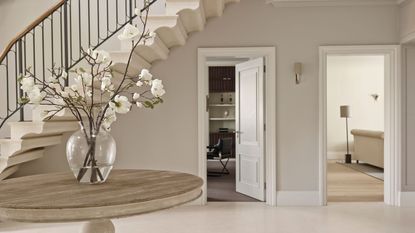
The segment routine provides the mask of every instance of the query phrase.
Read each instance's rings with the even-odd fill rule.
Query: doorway
[[[206,204],[208,200],[208,189],[209,181],[216,180],[226,177],[233,185],[234,191],[232,195],[239,194],[249,198],[244,201],[260,200],[265,202],[269,205],[275,205],[276,184],[275,127],[275,48],[202,48],[198,50],[198,78],[199,126],[198,130],[199,142],[199,175],[204,181],[202,204]],[[235,77],[234,92],[227,90],[220,92],[212,92],[212,82],[209,84],[209,69],[232,69],[233,65]],[[220,141],[215,142],[219,134],[228,134],[228,137],[223,138],[222,143],[232,140],[234,148],[230,158],[217,156],[208,156],[207,148],[212,151],[215,144],[219,145]],[[264,130],[267,124],[271,130]],[[263,72],[265,66],[268,72]],[[216,88],[222,86],[216,83]],[[210,201],[217,201],[213,197]]]
[[[399,142],[401,129],[400,120],[400,93],[401,83],[399,73],[399,46],[326,46],[320,48],[320,170],[320,200],[322,205],[326,205],[328,201],[350,201],[354,202],[381,201],[391,205],[399,205],[398,193],[400,186],[400,146]]]
[[[383,202],[384,160],[384,125],[385,103],[384,99],[385,61],[385,55],[328,55],[327,60],[327,176],[327,202]]]

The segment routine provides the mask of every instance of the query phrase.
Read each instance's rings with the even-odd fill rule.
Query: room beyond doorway
[[[384,157],[382,157],[385,176],[384,177],[384,203],[391,205],[399,205],[399,195],[401,176],[400,171],[401,153],[399,140],[402,131],[401,120],[401,99],[400,92],[402,83],[399,73],[399,65],[400,53],[399,46],[389,45],[373,46],[326,46],[320,47],[320,81],[319,85],[320,103],[319,107],[320,117],[320,130],[319,134],[320,142],[319,151],[320,157],[319,161],[320,165],[320,201],[322,206],[327,204],[328,179],[327,174],[328,142],[328,97],[327,93],[328,83],[328,58],[331,56],[382,56],[384,59],[384,85],[384,106],[385,112],[384,117],[384,133],[380,132],[368,132],[364,130],[357,130],[355,135],[360,136],[370,135],[370,137],[381,138],[384,142],[381,147],[384,152]],[[349,110],[346,108],[343,109],[339,108],[339,117],[343,117],[347,119]],[[369,93],[367,98],[372,98],[376,102],[376,93]],[[378,161],[370,160],[374,165],[380,167]],[[349,156],[345,156],[344,162],[346,161]]]
[[[327,202],[383,202],[384,153],[385,107],[385,77],[386,71],[384,55],[328,55],[327,60],[327,159]]]
[[[235,58],[248,58],[248,60],[254,60],[263,56],[262,62],[266,62],[261,65],[261,72],[264,65],[268,68],[265,74],[267,85],[257,83],[257,85],[264,88],[264,114],[263,123],[261,124],[261,129],[265,129],[262,124],[266,124],[268,129],[264,132],[263,155],[262,161],[258,161],[258,163],[263,163],[264,169],[256,174],[262,176],[263,182],[256,180],[256,184],[249,182],[244,182],[239,187],[241,192],[251,192],[252,195],[259,197],[261,192],[268,205],[276,205],[276,176],[275,131],[275,118],[276,114],[275,109],[275,47],[251,47],[249,48],[202,48],[198,50],[198,98],[199,108],[198,112],[199,160],[199,175],[204,179],[205,183],[204,191],[202,197],[202,204],[206,204],[207,200],[207,166],[206,148],[210,145],[209,140],[209,93],[208,70],[206,64],[210,58],[220,59]],[[248,177],[243,175],[248,173],[243,174],[236,179],[236,187],[240,181]],[[245,159],[243,169],[252,168],[248,161]],[[238,167],[242,164],[237,162],[235,172],[238,173]],[[255,128],[259,129],[259,123]],[[255,80],[253,79],[241,79],[244,80]],[[248,69],[251,64],[247,64]],[[244,108],[238,110],[244,111]],[[240,153],[241,156],[246,153]],[[244,106],[252,106],[248,104]]]
[[[235,177],[236,173],[235,160],[232,159],[227,166],[228,171],[229,169],[229,174],[224,175],[220,176],[209,176],[208,174],[207,181],[207,201],[210,202],[257,202],[258,200],[248,196],[242,194],[235,191],[236,190]],[[207,167],[208,171],[219,171],[223,168],[216,162],[212,161],[213,162],[208,162]]]
[[[264,139],[265,130],[263,126],[264,118],[264,57],[252,58],[230,57],[226,58],[218,57],[208,57],[206,64],[208,72],[209,91],[207,108],[209,117],[207,122],[209,130],[209,144],[207,148],[207,188],[208,200],[225,201],[265,201],[265,178]],[[213,169],[212,165],[220,165],[218,169]]]

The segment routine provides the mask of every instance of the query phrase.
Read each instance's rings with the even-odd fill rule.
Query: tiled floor
[[[253,202],[236,203],[226,202],[210,203],[206,206],[186,206],[155,213],[122,219],[114,220],[116,232],[121,233],[220,233],[353,233],[415,233],[415,208],[398,208],[385,206],[379,203],[342,203],[332,204],[326,207],[267,207],[263,203]],[[13,224],[8,226],[4,224],[0,225],[0,232],[27,233],[75,233],[80,231],[81,223],[20,225]]]

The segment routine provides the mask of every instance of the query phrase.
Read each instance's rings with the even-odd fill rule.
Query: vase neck
[[[88,138],[96,137],[100,131],[100,130],[96,128],[89,123],[89,121],[80,121],[79,124],[81,129],[85,134]]]

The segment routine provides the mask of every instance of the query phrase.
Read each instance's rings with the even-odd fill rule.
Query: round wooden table
[[[131,216],[169,208],[189,202],[198,198],[201,194],[202,179],[193,175],[175,172],[146,170],[113,170],[105,184],[93,185],[78,184],[72,173],[58,173],[37,175],[11,179],[0,182],[0,219],[6,221],[29,222],[41,222],[45,223],[56,222],[88,221],[83,227],[82,233],[115,233],[114,226],[110,219]]]

